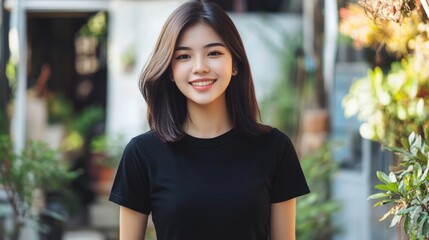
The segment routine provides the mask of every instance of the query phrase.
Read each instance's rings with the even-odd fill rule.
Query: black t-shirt
[[[188,136],[175,143],[164,143],[151,131],[136,137],[131,140],[125,149],[121,160],[109,199],[118,204],[145,214],[152,214],[158,240],[220,240],[238,240],[268,240],[269,230],[270,204],[287,200],[309,193],[309,189],[300,166],[296,152],[290,139],[276,128],[267,133],[252,137],[246,137],[233,130],[214,138],[204,139]]]

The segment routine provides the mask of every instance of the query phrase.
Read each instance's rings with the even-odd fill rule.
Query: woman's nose
[[[194,74],[198,74],[207,73],[211,70],[210,69],[204,57],[198,57],[194,58],[193,71]]]

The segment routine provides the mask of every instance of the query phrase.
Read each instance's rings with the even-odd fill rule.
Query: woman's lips
[[[216,81],[216,79],[198,79],[190,82],[188,83],[195,89],[201,91],[207,90],[213,86],[213,85]]]

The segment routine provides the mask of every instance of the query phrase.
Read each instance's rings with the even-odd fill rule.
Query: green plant
[[[80,149],[86,144],[85,141],[89,141],[87,139],[92,133],[92,129],[97,123],[101,122],[104,118],[104,109],[99,106],[90,106],[85,108],[81,113],[77,115],[69,121],[68,126],[68,132],[65,138],[62,143],[62,149],[66,152],[72,152]]]
[[[362,0],[357,4],[351,4],[346,8],[340,10],[341,21],[340,32],[353,38],[355,46],[371,47],[378,51],[382,49],[402,60],[393,64],[390,70],[386,74],[378,67],[368,73],[366,77],[355,82],[352,86],[349,93],[343,100],[343,105],[347,116],[357,115],[363,122],[360,127],[360,132],[363,137],[379,142],[389,150],[399,154],[401,158],[398,166],[393,166],[389,175],[379,171],[376,176],[384,183],[374,186],[385,192],[371,195],[369,199],[382,199],[374,205],[395,204],[380,220],[386,219],[390,215],[394,215],[390,226],[403,225],[405,230],[411,239],[428,239],[429,235],[428,196],[428,132],[422,131],[429,128],[429,71],[427,67],[427,62],[429,58],[429,24],[428,20],[429,8],[427,0],[417,1],[403,0],[399,1],[383,0]],[[409,135],[408,141],[400,139]],[[426,135],[425,141],[420,135]]]
[[[360,127],[360,132],[363,137],[379,142],[383,145],[394,146],[401,146],[399,139],[413,131],[422,134],[422,130],[429,125],[429,70],[426,66],[429,58],[429,29],[427,0],[417,1],[403,0],[399,1],[383,0],[359,0],[359,4],[351,3],[340,11],[341,20],[340,25],[340,32],[352,38],[356,46],[361,46],[375,48],[379,54],[381,49],[401,59],[400,61],[392,64],[391,68],[388,72],[384,72],[378,67],[369,71],[367,76],[356,81],[343,101],[346,116],[357,115],[363,122]],[[377,58],[383,59],[382,55]]]
[[[266,36],[262,36],[267,43],[271,51],[276,57],[280,63],[281,68],[278,76],[269,95],[266,96],[261,102],[261,110],[264,122],[277,127],[283,131],[289,133],[293,138],[298,135],[299,123],[299,112],[301,101],[298,99],[302,98],[302,89],[293,82],[294,66],[298,65],[296,53],[301,47],[301,41],[300,37],[294,38],[290,37],[287,33],[283,33],[284,42],[281,46],[277,46],[272,40]],[[283,29],[279,28],[278,31],[284,31]]]
[[[60,156],[58,152],[50,148],[44,143],[36,141],[28,141],[21,153],[17,154],[13,153],[13,145],[8,135],[0,135],[0,184],[5,192],[8,203],[12,210],[13,216],[13,225],[10,239],[15,240],[19,239],[20,230],[26,224],[31,224],[36,226],[40,231],[47,230],[39,220],[37,216],[41,213],[48,215],[56,219],[61,220],[65,218],[58,213],[48,210],[44,208],[41,193],[48,191],[62,191],[67,182],[78,176],[79,172],[73,172],[69,171],[67,164],[61,161]]]
[[[297,239],[304,240],[322,240],[329,239],[338,229],[337,227],[333,226],[330,220],[333,214],[340,209],[339,203],[331,198],[330,193],[331,179],[338,168],[337,164],[332,158],[329,144],[324,144],[319,150],[314,153],[309,155],[302,159],[301,164],[306,177],[307,182],[311,190],[311,193],[298,199],[297,204],[297,223],[296,227]]]
[[[7,62],[6,65],[5,73],[8,80],[9,87],[10,87],[12,91],[11,90],[12,94],[16,88],[17,84],[17,82],[16,75],[17,77],[16,71],[17,73],[16,62],[12,59],[14,58],[10,57]]]
[[[61,123],[67,123],[67,121],[71,118],[73,110],[72,102],[61,94],[57,93],[53,93],[48,99],[48,123],[50,124]]]
[[[110,167],[114,168],[118,166],[122,153],[124,149],[124,140],[122,135],[118,135],[110,136],[103,134],[92,139],[90,143],[90,151],[95,157],[96,162],[102,166]]]
[[[136,62],[136,48],[134,45],[130,45],[122,52],[121,57],[121,62],[124,69],[124,70],[129,71],[130,71],[133,69],[134,69]]]
[[[91,128],[97,123],[103,120],[104,116],[104,110],[102,107],[98,106],[90,106],[86,108],[79,114],[74,118],[70,125],[71,131],[75,131],[83,136],[84,136],[90,132]]]
[[[98,43],[104,42],[106,38],[107,24],[107,16],[106,12],[100,11],[90,18],[87,23],[80,28],[79,33],[80,36],[89,36],[96,37],[98,41]]]
[[[406,138],[402,139],[403,147],[388,147],[387,149],[396,153],[400,156],[400,170],[387,174],[378,170],[377,177],[382,183],[374,187],[384,192],[371,195],[368,199],[378,199],[378,202],[374,204],[375,207],[387,204],[393,204],[392,208],[379,220],[385,220],[388,216],[393,215],[390,227],[402,225],[405,231],[410,237],[411,240],[428,240],[429,238],[429,139],[429,131],[426,131],[425,138],[413,132]]]
[[[380,142],[381,144],[391,146],[401,146],[399,139],[404,136],[413,131],[421,133],[423,128],[428,126],[429,122],[429,73],[427,69],[422,68],[423,64],[412,59],[408,60],[404,59],[400,62],[394,63],[390,71],[386,74],[378,67],[373,70],[370,70],[367,76],[354,82],[348,93],[344,98],[342,103],[345,111],[345,115],[349,117],[355,115],[362,121],[360,128],[361,135],[365,138]]]

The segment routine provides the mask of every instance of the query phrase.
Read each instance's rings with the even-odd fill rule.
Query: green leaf
[[[391,196],[390,195],[385,193],[379,193],[371,195],[368,197],[368,201],[370,199],[377,199],[387,197]]]
[[[427,161],[427,156],[426,156],[422,153],[420,149],[419,148],[419,152],[418,150],[416,156],[418,160],[422,163],[426,163]]]
[[[415,172],[414,174],[418,177],[416,178],[420,178],[422,174],[423,170],[422,172],[422,168],[420,164],[419,163],[415,163],[414,167],[415,165],[414,172]]]
[[[410,215],[411,219],[414,219],[416,216],[417,215],[421,213],[422,209],[422,207],[420,206],[416,206],[413,210]]]
[[[385,199],[383,200],[378,202],[373,205],[373,207],[375,207],[382,206],[386,204],[395,201],[391,199]]]
[[[395,225],[399,224],[400,221],[402,217],[402,215],[395,215],[392,220],[390,226],[391,227],[395,226]]]
[[[391,182],[388,176],[388,174],[387,176],[384,172],[380,171],[377,171],[376,174],[378,179],[383,182],[383,183],[388,184]]]
[[[422,204],[423,204],[427,205],[429,202],[429,194],[422,200]]]
[[[405,217],[404,228],[407,234],[409,234],[411,231],[411,219],[409,217]]]
[[[379,220],[379,221],[383,221],[390,215],[391,215],[390,209],[389,211],[384,214]]]
[[[421,182],[423,182],[426,178],[428,174],[429,170],[429,163],[426,167],[426,168],[420,179]]]
[[[414,157],[414,155],[407,150],[404,150],[406,149],[391,146],[387,146],[384,148],[390,151],[399,153],[403,155],[403,156],[410,157]]]
[[[416,134],[415,142],[413,143],[411,147],[413,147],[413,146],[417,148],[421,148],[423,141],[422,142],[422,137],[420,135]]]
[[[379,184],[374,186],[374,188],[384,191],[398,192],[398,188],[396,184],[395,183],[391,183],[386,185],[382,184]]]
[[[397,213],[398,215],[402,215],[407,214],[413,211],[414,209],[415,211],[415,207],[411,207],[409,208],[403,209],[398,211]]]
[[[408,149],[409,151],[410,145],[407,139],[405,138],[401,138],[401,140],[400,140],[402,144],[402,145],[407,151]]]
[[[429,143],[429,127],[427,127],[424,131],[425,139],[425,141],[428,145]]]
[[[401,194],[404,194],[406,191],[408,187],[409,189],[409,178],[407,178],[405,179],[399,183],[398,189]]]
[[[427,213],[422,213],[424,214],[420,215],[417,221],[418,225],[423,225],[426,220],[428,217]]]
[[[389,176],[389,180],[392,182],[396,183],[397,181],[396,175],[392,172],[390,172],[388,178]]]
[[[422,181],[418,180],[420,179],[414,176],[412,179],[413,179],[413,186],[414,188],[419,186],[421,182]]]
[[[422,235],[428,237],[429,235],[429,219],[426,219],[426,220],[422,228]]]
[[[409,135],[408,139],[409,145],[412,146],[415,140],[416,135],[415,132],[413,132]]]

